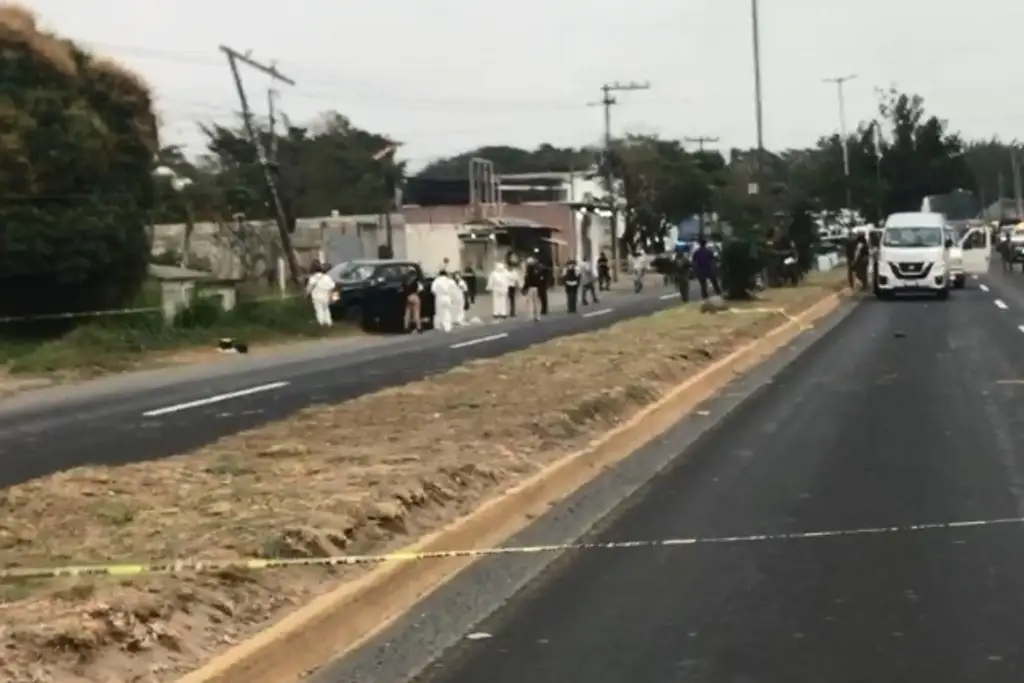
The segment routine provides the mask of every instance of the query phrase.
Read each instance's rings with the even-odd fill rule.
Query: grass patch
[[[250,343],[299,339],[312,339],[356,333],[357,328],[339,324],[327,331],[316,325],[308,302],[303,298],[239,301],[235,310],[224,313],[213,300],[199,299],[190,307],[179,313],[174,325],[166,325],[159,310],[126,315],[98,317],[84,322],[66,331],[41,339],[32,335],[7,335],[0,338],[0,362],[10,374],[50,374],[70,371],[86,376],[133,369],[151,355],[185,349],[214,346],[221,337],[230,337]]]

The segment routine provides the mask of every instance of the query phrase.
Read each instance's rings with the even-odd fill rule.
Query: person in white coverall
[[[462,277],[458,272],[454,272],[452,278],[455,287],[453,289],[453,315],[455,326],[462,326],[466,325],[466,299],[468,287]]]
[[[498,261],[489,276],[488,283],[488,289],[490,290],[492,299],[492,316],[499,320],[508,317],[508,292],[512,281],[508,270],[504,262]]]
[[[335,288],[335,283],[326,271],[326,264],[317,272],[312,273],[307,282],[306,291],[311,300],[313,305],[317,323],[322,326],[331,326],[333,322],[330,310],[331,298]]]
[[[455,293],[458,287],[445,270],[441,270],[430,287],[435,301],[435,326],[440,328],[445,332],[452,331]]]

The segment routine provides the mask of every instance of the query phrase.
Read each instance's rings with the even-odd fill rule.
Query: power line
[[[719,137],[701,136],[694,137],[685,137],[683,142],[686,142],[698,145],[698,151],[703,152],[705,148],[705,144],[708,143],[714,144],[720,141]]]

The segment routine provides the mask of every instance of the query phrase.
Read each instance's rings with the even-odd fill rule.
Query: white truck
[[[968,275],[978,275],[987,273],[991,257],[991,235],[985,227],[972,227],[958,240],[943,214],[922,212],[893,213],[886,219],[879,246],[877,266],[878,274],[874,286],[876,296],[882,300],[900,293],[933,293],[940,299],[948,298],[951,287],[962,287]]]

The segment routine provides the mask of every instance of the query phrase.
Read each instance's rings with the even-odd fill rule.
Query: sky
[[[320,112],[336,109],[361,127],[404,142],[400,155],[414,170],[436,159],[485,145],[581,145],[599,142],[604,131],[599,89],[605,82],[649,82],[650,89],[620,93],[612,112],[613,134],[655,133],[667,138],[717,136],[719,148],[752,147],[756,142],[751,11],[749,0],[521,0],[506,4],[468,0],[371,0],[367,2],[228,0],[187,0],[152,4],[135,0],[31,0],[20,3],[36,11],[44,27],[132,67],[151,84],[162,123],[162,144],[185,144],[194,154],[203,150],[198,122],[230,122],[239,105],[227,63],[217,46],[225,44],[277,68],[297,85],[278,84],[281,109],[296,123],[312,119]],[[837,90],[822,79],[856,74],[844,87],[848,127],[876,116],[876,89],[892,87],[922,95],[929,110],[969,137],[1024,138],[1024,88],[1019,87],[1019,43],[1007,37],[989,41],[993,28],[1024,25],[1024,3],[1005,0],[973,0],[968,7],[923,0],[760,0],[760,28],[765,146],[775,149],[808,145],[841,126]],[[266,115],[269,78],[243,67],[243,79],[255,114]]]

